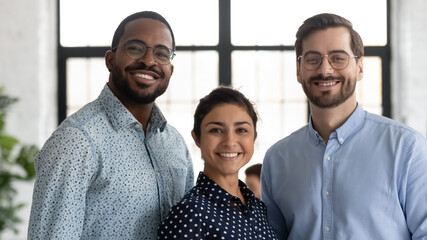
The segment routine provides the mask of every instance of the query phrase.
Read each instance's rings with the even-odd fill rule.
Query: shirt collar
[[[357,107],[344,124],[337,129],[331,134],[330,139],[335,138],[337,139],[340,144],[342,144],[361,127],[365,119],[366,113],[360,105],[361,104],[357,104]],[[311,141],[316,145],[320,143],[318,142],[323,141],[321,137],[313,127],[312,120],[311,116],[310,116],[308,125],[309,129],[309,134]]]
[[[113,93],[110,89],[106,83],[98,98],[103,106],[105,110],[106,114],[110,121],[113,127],[116,131],[123,127],[131,125],[140,124],[135,118]],[[147,131],[153,131],[160,128],[160,131],[163,131],[167,123],[165,118],[156,104],[154,104],[151,113],[150,119],[148,124]]]
[[[200,186],[202,193],[210,200],[218,203],[219,204],[223,203],[228,204],[231,200],[239,199],[230,194],[211,179],[202,172],[200,172],[197,181],[197,185]],[[255,197],[253,192],[248,188],[246,184],[239,180],[239,187],[246,202],[248,207]]]
[[[312,118],[312,117],[310,114],[309,121],[308,125],[309,131],[308,131],[310,142],[311,140],[314,145],[318,145],[321,140],[322,142],[322,138],[321,137],[313,127]]]
[[[336,139],[337,137],[339,143],[342,144],[351,136],[356,132],[357,132],[364,122],[366,115],[366,113],[360,105],[361,104],[357,104],[357,106],[355,110],[350,116],[344,124],[336,130]]]

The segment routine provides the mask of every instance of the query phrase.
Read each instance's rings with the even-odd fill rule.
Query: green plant
[[[16,225],[22,221],[17,216],[17,211],[21,209],[25,204],[23,203],[16,203],[13,200],[17,193],[12,184],[15,181],[27,181],[32,180],[35,176],[34,163],[34,159],[39,150],[36,146],[20,144],[20,141],[16,138],[5,133],[5,119],[7,110],[9,106],[17,101],[17,98],[10,97],[4,94],[4,88],[0,86],[0,233],[7,229],[11,230],[16,233],[18,233]]]

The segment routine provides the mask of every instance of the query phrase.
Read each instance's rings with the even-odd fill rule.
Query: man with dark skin
[[[133,14],[124,19],[115,32],[110,50],[106,51],[105,62],[110,74],[108,82],[97,99],[67,118],[55,131],[45,144],[35,160],[36,178],[28,235],[29,239],[157,239],[157,228],[167,215],[170,207],[179,201],[194,184],[194,176],[191,158],[185,142],[176,129],[169,125],[158,107],[155,103],[155,99],[166,91],[174,68],[171,62],[174,56],[175,42],[173,33],[167,21],[159,14],[147,11]]]

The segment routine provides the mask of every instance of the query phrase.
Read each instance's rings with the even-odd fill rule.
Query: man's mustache
[[[144,64],[143,63],[141,64],[137,65],[139,66],[134,66],[125,68],[125,72],[126,71],[143,70],[150,71],[154,72],[160,76],[162,76],[163,78],[163,76],[162,72],[161,72],[157,70],[156,70],[154,66],[148,67]]]
[[[314,76],[309,78],[310,81],[332,81],[330,80],[344,81],[344,77],[340,77],[330,76],[326,77],[322,75],[317,75],[319,76]]]

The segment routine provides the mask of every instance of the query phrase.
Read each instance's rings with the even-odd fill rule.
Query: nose
[[[334,68],[331,65],[328,58],[328,55],[324,55],[322,59],[322,61],[319,66],[317,70],[318,73],[324,75],[324,76],[332,74],[334,72]]]
[[[157,63],[154,57],[154,49],[150,47],[147,47],[146,51],[145,51],[144,55],[137,60],[138,62],[142,62],[146,64],[147,66],[156,65]]]
[[[236,143],[236,137],[234,132],[230,131],[225,134],[224,133],[223,141],[223,145],[226,146],[234,146]]]

